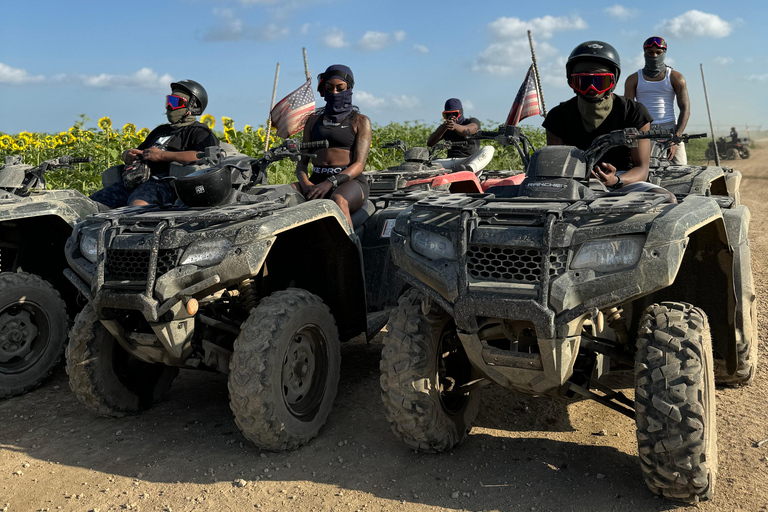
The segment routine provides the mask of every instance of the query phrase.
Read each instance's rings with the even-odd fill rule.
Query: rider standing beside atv
[[[133,206],[174,202],[175,194],[167,182],[149,179],[152,176],[163,176],[169,174],[171,162],[186,163],[197,161],[197,151],[202,151],[207,147],[219,145],[219,140],[207,126],[197,121],[196,116],[201,115],[207,106],[208,96],[204,88],[197,82],[189,80],[171,83],[171,94],[166,97],[166,115],[169,123],[156,127],[137,148],[124,151],[121,157],[126,165],[122,179],[92,194],[90,198],[111,208],[115,208],[128,205]]]
[[[343,65],[332,65],[318,76],[318,92],[325,98],[326,106],[314,112],[306,121],[303,138],[304,142],[328,140],[329,148],[317,150],[312,161],[312,175],[307,176],[309,157],[304,157],[297,163],[296,170],[297,181],[294,185],[308,200],[329,198],[337,204],[352,226],[351,214],[363,206],[369,195],[368,181],[362,174],[371,144],[372,136],[371,124],[368,117],[359,113],[358,107],[352,105],[354,79],[351,69]]]
[[[634,100],[613,94],[621,71],[620,56],[613,46],[600,41],[588,41],[577,46],[571,53],[566,64],[568,83],[576,93],[575,97],[553,108],[543,122],[547,138],[547,145],[570,145],[586,151],[595,138],[615,130],[633,127],[643,131],[649,129],[652,118],[646,107]],[[635,182],[634,190],[647,190],[654,187],[645,182],[649,173],[650,145],[648,140],[640,140],[635,148],[617,147],[608,151],[601,161],[592,171],[592,175],[610,189],[619,189]]]
[[[458,170],[464,170],[457,167],[457,160],[464,160],[472,156],[480,150],[480,140],[467,140],[470,136],[476,134],[480,128],[480,121],[474,117],[466,118],[463,114],[463,107],[461,101],[456,98],[450,98],[445,102],[443,114],[443,121],[428,139],[427,143],[428,147],[432,147],[442,140],[453,142],[467,141],[468,145],[461,147],[450,147],[447,152],[447,159],[434,160],[447,168]],[[475,171],[477,169],[465,169]]]
[[[665,65],[664,58],[667,51],[667,43],[663,38],[655,36],[647,39],[643,44],[645,63],[645,67],[636,73],[629,76],[625,82],[625,97],[635,99],[645,105],[653,117],[652,128],[659,129],[675,130],[676,136],[683,136],[690,114],[690,105],[685,78],[682,74]],[[672,165],[687,165],[687,156],[683,142],[670,146],[668,157]],[[674,113],[674,102],[675,98],[679,109],[679,114],[676,123]]]

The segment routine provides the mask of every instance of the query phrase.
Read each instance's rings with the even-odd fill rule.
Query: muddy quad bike
[[[63,252],[64,245],[75,224],[88,215],[98,211],[97,205],[79,192],[72,190],[46,190],[45,173],[69,167],[75,164],[91,162],[91,158],[75,158],[65,156],[45,161],[37,166],[24,164],[21,155],[5,157],[5,165],[0,168],[0,281],[0,399],[14,396],[36,388],[49,374],[63,356],[69,322],[67,311],[77,311],[77,290],[63,277],[62,272],[67,265]]]
[[[72,389],[85,405],[102,415],[121,416],[146,410],[168,390],[180,367],[228,373],[231,410],[242,433],[260,448],[275,451],[294,449],[314,438],[325,423],[336,394],[340,368],[340,342],[364,333],[371,337],[383,327],[400,293],[389,256],[389,235],[397,213],[405,207],[386,199],[387,208],[377,209],[370,202],[352,215],[354,229],[332,200],[307,200],[290,185],[266,186],[266,168],[272,162],[285,158],[296,160],[321,143],[304,143],[288,140],[259,158],[222,156],[217,148],[208,148],[202,162],[208,165],[172,182],[184,204],[129,208],[93,215],[78,226],[67,243],[66,255],[71,267],[66,274],[89,300],[70,333],[67,368]]]
[[[717,151],[720,156],[725,159],[731,160],[736,159],[738,155],[740,158],[745,159],[750,157],[749,143],[749,139],[739,139],[735,141],[727,139],[724,137],[719,137],[717,140]],[[705,157],[709,160],[713,160],[715,155],[714,148],[714,144],[710,141],[706,150],[705,151]]]
[[[713,357],[720,357],[728,374],[749,381],[755,374],[757,340],[754,293],[747,236],[750,212],[714,189],[671,198],[667,193],[640,192],[619,194],[588,178],[588,172],[610,147],[631,146],[650,134],[630,129],[600,136],[586,152],[567,146],[548,146],[533,153],[524,182],[492,195],[431,195],[415,202],[398,217],[391,237],[393,258],[412,289],[405,293],[391,316],[380,366],[382,397],[393,432],[412,449],[442,452],[464,441],[478,412],[478,388],[491,382],[520,392],[574,399],[590,398],[636,420],[640,463],[646,483],[653,492],[684,501],[706,500],[713,496],[717,466]],[[635,371],[635,401],[599,381],[610,370]]]
[[[468,145],[467,141],[441,142],[431,148],[423,147],[408,148],[402,140],[396,140],[382,145],[382,149],[401,150],[404,155],[404,161],[398,165],[390,167],[385,170],[369,171],[364,173],[369,182],[372,197],[378,197],[398,191],[435,190],[446,190],[450,192],[459,192],[472,193],[481,191],[480,177],[484,169],[491,161],[494,152],[481,150],[472,157],[478,170],[473,172],[467,165],[456,169],[447,168],[442,164],[435,161],[442,150],[458,147],[464,147]]]

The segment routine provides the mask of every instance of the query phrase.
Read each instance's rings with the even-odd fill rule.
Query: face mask
[[[193,123],[195,120],[195,116],[189,115],[189,108],[179,108],[175,110],[170,110],[166,109],[166,115],[169,123],[174,127],[186,126]],[[184,98],[189,102],[189,95],[178,91],[173,91],[173,94]]]
[[[577,104],[581,117],[584,128],[589,132],[593,131],[602,124],[611,112],[613,104],[613,95],[609,94],[608,96],[600,98],[598,102],[588,101],[581,95],[577,95]]]
[[[353,91],[350,89],[338,93],[326,92],[324,94],[324,98],[326,102],[325,112],[325,116],[331,119],[333,122],[338,123],[352,111],[352,95]]]
[[[645,66],[642,72],[648,76],[653,77],[657,76],[663,72],[666,67],[664,61],[665,53],[661,53],[660,55],[654,56],[644,55],[645,61]]]

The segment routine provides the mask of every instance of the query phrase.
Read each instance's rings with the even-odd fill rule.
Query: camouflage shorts
[[[144,201],[151,205],[157,205],[173,203],[177,197],[175,192],[169,183],[151,179],[146,182],[133,189],[128,189],[124,184],[122,179],[90,195],[90,199],[105,205],[111,208],[116,208],[129,205],[136,200]]]

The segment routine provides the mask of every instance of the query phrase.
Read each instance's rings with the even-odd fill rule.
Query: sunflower
[[[127,136],[128,135],[132,135],[136,133],[136,126],[132,123],[127,123],[123,126],[122,130],[123,134]]]
[[[206,125],[209,129],[213,129],[214,128],[216,123],[215,119],[212,115],[208,114],[204,114],[201,118],[201,122]]]
[[[56,146],[56,140],[51,135],[45,137],[45,146],[50,149],[54,149]]]
[[[28,143],[32,141],[35,137],[35,135],[29,132],[23,131],[24,132],[20,132],[17,136],[17,138],[23,139]]]
[[[243,132],[246,134],[252,134],[253,132],[253,127],[250,125],[248,125],[246,124],[243,129]]]
[[[61,132],[56,137],[61,145],[66,145],[70,144],[74,142],[73,137],[67,132]]]
[[[98,125],[102,130],[106,131],[111,130],[112,126],[112,122],[110,118],[106,116],[101,118],[98,121]]]
[[[233,120],[229,117],[223,116],[222,118],[222,122],[225,128],[233,128],[234,124]]]
[[[227,142],[232,143],[234,140],[236,136],[236,131],[232,128],[225,128],[224,132]]]
[[[136,135],[141,138],[144,139],[149,135],[150,131],[148,128],[142,128],[142,129],[138,131]]]
[[[0,148],[7,149],[11,147],[13,143],[13,139],[8,135],[4,135],[0,136]]]
[[[20,137],[13,140],[12,145],[12,149],[16,151],[24,151],[27,147],[29,142],[25,139]]]

